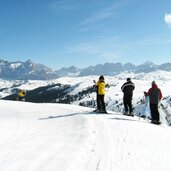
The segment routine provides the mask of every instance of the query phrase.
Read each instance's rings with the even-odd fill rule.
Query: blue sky
[[[118,62],[125,63],[130,62],[136,65],[149,61],[159,64],[167,62],[171,62],[171,0],[0,0],[0,59],[12,61],[25,61],[29,59],[36,63],[40,63],[50,67],[55,70],[73,65],[80,68],[98,64],[103,64],[107,62]]]

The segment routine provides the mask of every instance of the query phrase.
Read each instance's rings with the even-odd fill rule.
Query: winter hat
[[[131,81],[131,78],[127,78],[127,81]]]
[[[152,81],[152,84],[156,84],[156,82],[154,81]]]
[[[99,78],[99,80],[104,80],[104,76],[102,74]]]

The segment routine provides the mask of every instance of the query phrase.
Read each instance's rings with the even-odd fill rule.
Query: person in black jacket
[[[134,116],[133,115],[132,102],[133,92],[135,88],[135,86],[133,82],[132,82],[130,78],[127,78],[127,82],[126,82],[122,85],[121,89],[124,94],[123,97],[123,101],[125,110],[124,115]]]

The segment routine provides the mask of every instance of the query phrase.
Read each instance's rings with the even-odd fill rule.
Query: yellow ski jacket
[[[98,94],[101,95],[105,95],[106,91],[105,90],[106,85],[104,81],[103,80],[99,80],[96,84],[97,87],[98,85]]]

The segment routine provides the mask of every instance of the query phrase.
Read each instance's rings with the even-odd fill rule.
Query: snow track
[[[90,120],[90,116],[84,116],[89,122],[89,133],[87,138],[85,144],[81,146],[80,152],[78,154],[79,162],[77,163],[75,163],[75,165],[72,169],[73,171],[76,170],[96,171],[111,170],[113,169],[113,159],[114,155],[111,150],[113,147],[111,141],[111,136],[109,133],[108,127],[97,115],[93,115]]]

